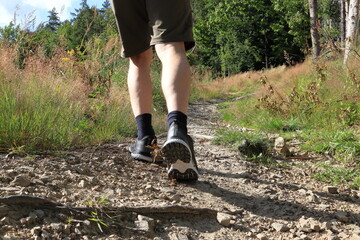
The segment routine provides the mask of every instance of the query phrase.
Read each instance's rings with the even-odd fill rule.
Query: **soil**
[[[228,127],[218,120],[217,103],[203,103],[190,105],[189,130],[195,141],[195,148],[200,174],[199,182],[193,183],[177,183],[166,178],[166,165],[160,162],[146,163],[132,160],[127,150],[131,140],[121,143],[100,145],[43,155],[20,156],[16,155],[0,155],[0,239],[168,239],[172,240],[211,239],[221,240],[230,239],[360,239],[360,192],[343,186],[331,187],[312,179],[311,174],[317,166],[313,160],[279,158],[277,167],[266,166],[244,160],[240,153],[234,148],[211,144],[217,127]],[[166,134],[159,134],[159,145],[165,142]]]

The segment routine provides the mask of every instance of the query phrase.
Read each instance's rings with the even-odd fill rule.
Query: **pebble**
[[[262,240],[268,240],[268,238],[265,233],[260,233],[256,235],[257,239]]]
[[[360,235],[357,234],[353,234],[350,238],[350,240],[360,240]]]
[[[56,232],[62,232],[64,226],[62,225],[64,224],[58,223],[51,223],[50,225],[52,229]]]
[[[283,224],[279,223],[274,223],[270,225],[278,232],[286,232],[290,230],[291,229],[287,226]]]
[[[152,218],[146,216],[140,215],[138,215],[138,221],[135,221],[135,225],[136,225],[138,229],[148,232],[153,232],[155,227],[155,220]]]
[[[32,214],[36,215],[38,218],[43,218],[45,216],[45,212],[43,210],[37,209],[39,210],[34,210],[33,212],[28,215],[30,216]]]
[[[302,234],[302,236],[301,234],[299,238],[303,240],[310,240],[310,237],[306,236],[308,235]]]
[[[320,224],[316,222],[312,222],[310,223],[310,227],[313,231],[317,232],[320,232],[321,230]]]
[[[31,183],[30,179],[25,175],[18,175],[20,176],[16,176],[14,180],[11,183],[11,185],[15,186],[28,187]]]
[[[78,229],[80,228],[75,228],[74,231],[77,235],[82,235],[82,232]]]
[[[349,222],[349,217],[348,217],[346,212],[338,212],[336,214],[335,212],[335,216],[337,217],[337,219],[344,223],[345,223]]]
[[[41,227],[37,226],[33,228],[32,228],[30,232],[31,232],[32,236],[33,235],[39,236],[41,232],[42,228],[41,230]]]
[[[179,194],[175,194],[169,198],[169,200],[174,202],[177,203],[181,201],[181,195]]]
[[[189,237],[188,239],[187,235],[180,233],[170,233],[169,235],[169,239],[172,240],[189,240]]]
[[[325,191],[331,194],[338,194],[339,192],[338,193],[338,188],[334,186],[327,186],[324,188],[324,192]]]
[[[279,137],[275,139],[274,146],[275,151],[276,151],[280,154],[287,156],[289,156],[291,154],[288,146],[286,143],[285,139],[283,137]]]
[[[12,221],[11,221],[10,217],[6,216],[7,217],[3,217],[0,221],[0,224],[3,225],[10,225]]]
[[[334,235],[329,235],[328,237],[327,235],[327,240],[340,240],[340,238],[338,236]]]
[[[217,221],[223,226],[228,227],[230,224],[231,220],[233,216],[229,214],[221,212],[218,212],[217,215]]]
[[[307,198],[309,202],[317,204],[321,203],[320,202],[320,200],[318,196],[314,194],[310,194]]]
[[[86,184],[85,180],[81,180],[78,185],[78,187],[83,188],[85,188],[87,184]]]
[[[69,235],[71,232],[71,225],[68,225],[68,224],[64,226],[64,231],[63,229],[64,234],[65,234]]]
[[[153,227],[151,225],[148,221],[135,221],[135,224],[138,229],[146,232],[151,232],[153,231]]]

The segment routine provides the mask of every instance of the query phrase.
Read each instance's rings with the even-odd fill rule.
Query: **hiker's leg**
[[[160,59],[162,63],[162,90],[164,94],[166,101],[168,112],[176,111],[180,111],[186,114],[188,110],[189,93],[190,93],[191,76],[190,67],[185,51],[184,42],[170,42],[168,43],[160,43],[155,45],[156,52]]]
[[[132,109],[135,117],[141,114],[148,113],[152,113],[152,84],[150,76],[150,66],[152,58],[152,50],[151,48],[135,56],[130,57],[130,62],[128,74],[128,85]]]

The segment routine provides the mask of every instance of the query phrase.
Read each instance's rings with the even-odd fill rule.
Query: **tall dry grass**
[[[66,51],[60,47],[51,59],[45,57],[40,48],[25,58],[23,69],[19,69],[16,64],[17,51],[16,47],[0,45],[0,110],[0,152],[16,151],[20,148],[24,151],[39,151],[68,148],[76,146],[119,140],[127,136],[136,136],[136,132],[133,115],[131,111],[126,84],[126,77],[127,61],[120,58],[119,52],[120,46],[118,40],[113,39],[105,43],[96,39],[88,43],[86,58],[80,60],[76,53]],[[164,128],[158,119],[155,123],[155,128],[159,131]],[[163,113],[157,113],[156,119],[163,117]]]

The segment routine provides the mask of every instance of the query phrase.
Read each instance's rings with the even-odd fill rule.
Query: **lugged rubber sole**
[[[164,155],[166,160],[170,166],[168,169],[168,179],[175,179],[179,181],[196,181],[199,175],[196,167],[192,159],[192,154],[190,149],[188,145],[183,140],[179,139],[171,139],[164,144],[162,151]]]

